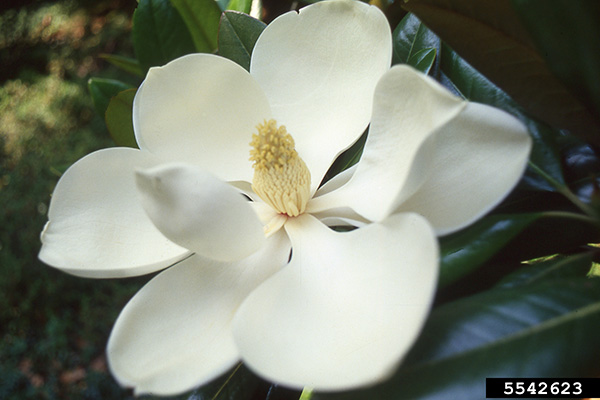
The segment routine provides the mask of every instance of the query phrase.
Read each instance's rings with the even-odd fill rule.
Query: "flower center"
[[[293,217],[300,215],[304,212],[309,199],[311,178],[310,173],[304,162],[295,150],[294,140],[283,125],[278,127],[275,120],[270,120],[256,126],[258,133],[252,135],[250,158],[253,162],[254,174],[252,184],[253,190],[267,203],[280,213]]]

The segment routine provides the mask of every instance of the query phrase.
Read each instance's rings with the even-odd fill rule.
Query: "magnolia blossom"
[[[321,2],[276,18],[262,33],[252,53],[250,73],[227,59],[207,54],[188,55],[149,71],[134,100],[133,119],[138,149],[114,148],[97,151],[78,161],[61,177],[51,201],[48,223],[42,235],[41,261],[72,274],[97,278],[136,276],[168,268],[148,282],[123,309],[110,336],[107,352],[110,369],[120,383],[140,393],[176,394],[207,383],[241,361],[263,378],[291,387],[339,390],[377,383],[392,374],[418,335],[429,310],[435,289],[439,262],[436,234],[447,234],[468,225],[498,204],[520,179],[532,144],[523,125],[503,111],[458,99],[433,80],[404,65],[390,68],[392,51],[390,27],[378,8],[347,0]],[[333,161],[370,127],[361,162],[322,185],[322,180]],[[358,229],[343,232],[330,226],[350,226]]]

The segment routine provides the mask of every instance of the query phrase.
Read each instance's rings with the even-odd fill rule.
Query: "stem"
[[[548,217],[566,218],[578,220],[598,226],[600,225],[600,221],[596,218],[592,216],[589,216],[571,212],[561,211],[545,211],[541,214]]]
[[[549,183],[556,188],[558,192],[562,194],[572,202],[576,206],[581,210],[593,220],[598,220],[598,215],[594,209],[590,206],[582,201],[565,185],[559,182],[536,165],[529,160],[529,167],[541,176]]]
[[[312,389],[307,387],[305,387],[300,396],[299,400],[310,400],[312,397]]]
[[[215,400],[218,397],[225,387],[236,373],[242,365],[242,363],[240,362],[233,371],[223,384],[218,390],[212,398],[211,400]]]

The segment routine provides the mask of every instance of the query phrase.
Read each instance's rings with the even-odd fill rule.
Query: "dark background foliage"
[[[101,73],[128,79],[98,57],[100,53],[117,51],[127,53],[132,51],[129,39],[130,17],[136,3],[129,1],[72,1],[47,2],[33,1],[3,2],[0,12],[0,149],[0,355],[0,399],[77,399],[126,398],[130,395],[118,387],[108,373],[103,349],[111,326],[120,308],[144,280],[114,281],[92,281],[75,278],[48,267],[38,261],[39,234],[44,225],[51,192],[61,172],[77,159],[95,149],[112,145],[102,119],[94,113],[86,86],[90,75]]]
[[[0,6],[0,398],[10,400],[43,399],[133,399],[131,391],[120,388],[108,373],[104,350],[111,327],[124,304],[150,277],[121,280],[90,280],[73,277],[42,264],[36,257],[40,246],[39,235],[47,219],[46,215],[51,193],[61,173],[75,161],[93,150],[115,145],[108,134],[103,119],[94,111],[87,87],[87,80],[93,76],[118,79],[137,87],[139,79],[112,66],[99,56],[107,53],[133,57],[131,34],[131,17],[137,5],[136,0],[3,0]],[[266,17],[291,9],[291,1],[265,1]]]

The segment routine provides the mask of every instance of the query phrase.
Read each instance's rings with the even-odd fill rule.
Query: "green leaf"
[[[222,14],[219,30],[218,45],[220,55],[229,59],[239,64],[247,70],[250,70],[250,62],[252,51],[257,40],[266,25],[262,22],[246,14],[234,11],[227,11]]]
[[[406,63],[418,52],[424,49],[429,49],[433,48],[439,50],[440,48],[440,39],[431,31],[414,15],[409,12],[401,21],[393,32],[393,64],[402,63]]]
[[[600,242],[600,233],[595,225],[585,216],[580,214],[560,212],[537,212],[517,214],[492,214],[481,219],[465,229],[440,239],[441,260],[439,286],[444,288],[456,282],[452,291],[465,292],[464,284],[473,284],[481,287],[494,282],[515,265],[527,260],[559,253],[571,253],[591,243]]]
[[[600,323],[600,279],[589,279],[585,277],[561,278],[551,275],[546,279],[537,279],[532,284],[508,288],[497,288],[441,306],[433,310],[417,342],[396,374],[386,382],[368,389],[338,394],[315,394],[312,399],[378,399],[382,400],[419,399],[484,399],[486,377],[527,377],[594,376],[599,373],[600,339],[596,328]]]
[[[100,116],[104,117],[106,110],[111,99],[121,91],[131,88],[132,86],[126,83],[114,79],[94,78],[90,78],[88,81],[88,87],[95,109]]]
[[[217,3],[213,0],[171,0],[174,7],[178,10],[186,25],[192,38],[197,52],[214,52],[217,48],[217,37],[219,29],[219,22],[221,15],[221,10]]]
[[[140,0],[133,16],[133,30],[132,34],[135,53],[144,73],[152,66],[161,66],[176,58],[196,51],[194,44],[184,22],[178,12],[171,4],[170,0]]]
[[[117,55],[105,54],[101,54],[100,57],[106,60],[110,63],[125,71],[140,77],[144,77],[144,72],[138,60],[131,58]]]
[[[527,32],[522,25],[509,0],[480,0],[476,2],[461,0],[407,0],[404,5],[407,10],[415,14],[433,31],[478,70],[505,91],[530,113],[558,129],[568,129],[574,134],[600,145],[600,124],[588,111],[584,104],[571,94],[561,81],[553,75],[531,41]]]
[[[562,161],[557,141],[561,137],[560,133],[544,124],[531,119],[527,115],[519,105],[515,103],[511,97],[495,85],[475,69],[445,44],[442,48],[441,63],[442,72],[451,80],[452,88],[466,99],[491,105],[504,110],[516,116],[526,125],[534,141],[534,144],[530,158],[532,162],[558,182],[564,184],[565,182],[562,169]],[[529,188],[554,192],[555,188],[533,171],[528,171],[524,179]]]
[[[224,11],[227,9],[227,5],[229,4],[229,0],[215,0],[215,1],[221,10]]]
[[[569,254],[580,251],[590,243],[600,243],[600,231],[597,226],[597,222],[582,214],[563,212],[542,212],[541,217],[535,220],[517,236],[495,257],[494,261],[498,263],[514,263],[560,253]]]
[[[252,1],[250,0],[232,0],[228,3],[227,8],[227,10],[238,11],[247,14],[249,14],[251,9]]]
[[[407,63],[425,74],[428,74],[430,70],[433,65],[436,58],[436,53],[437,53],[435,48],[421,49],[410,57]]]
[[[587,276],[591,278],[600,278],[600,264],[598,263],[593,263],[589,271]]]
[[[564,256],[553,256],[545,261],[533,262],[528,266],[522,268],[503,278],[496,286],[499,288],[510,288],[522,286],[533,285],[546,280],[555,279],[553,280],[582,277],[585,276],[589,269],[592,262],[592,252],[585,252],[568,257]]]
[[[362,154],[367,137],[367,131],[365,131],[357,141],[349,148],[337,157],[335,161],[332,164],[322,180],[321,185],[322,185],[335,176],[356,164],[359,161]]]
[[[562,81],[587,107],[590,112],[600,119],[600,80],[597,75],[600,68],[600,4],[597,0],[581,0],[577,1],[555,0],[549,3],[543,0],[512,0],[513,5],[536,45],[540,53],[545,59],[549,67]]]
[[[117,145],[136,148],[138,147],[136,142],[133,128],[132,113],[133,102],[137,89],[133,88],[121,92],[111,99],[106,111],[105,118],[106,124],[111,136]]]
[[[596,150],[593,147],[586,143],[581,142],[571,135],[566,139],[573,139],[566,142],[563,151],[565,168],[565,172],[569,174],[569,181],[573,182],[585,179],[597,174],[600,169],[600,156]]]
[[[439,284],[442,287],[454,282],[478,268],[491,258],[534,221],[541,217],[541,213],[533,214],[501,215],[493,215],[482,218],[474,224],[467,228],[451,235],[440,239],[441,262]]]

